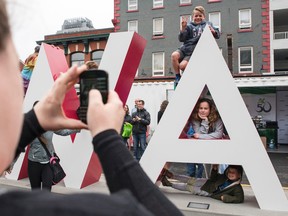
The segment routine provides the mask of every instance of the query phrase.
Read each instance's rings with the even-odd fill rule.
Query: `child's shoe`
[[[181,75],[180,74],[176,74],[176,75],[174,83],[174,90],[175,90],[181,78]]]

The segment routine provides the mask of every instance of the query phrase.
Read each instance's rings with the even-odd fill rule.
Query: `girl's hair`
[[[193,9],[193,13],[194,15],[195,11],[197,11],[201,13],[205,16],[205,10],[203,6],[197,6]]]
[[[194,120],[201,121],[200,117],[198,115],[198,111],[201,103],[206,102],[208,103],[210,110],[210,112],[208,116],[209,125],[210,129],[216,121],[220,118],[219,114],[213,101],[207,98],[200,98],[197,103],[194,109],[193,110],[192,115],[192,119]]]
[[[164,100],[164,102],[163,100],[160,106],[160,111],[164,112],[166,108],[169,103],[169,101],[168,100]]]
[[[10,34],[10,28],[9,24],[7,11],[6,8],[6,1],[2,0],[0,0],[0,51],[1,51],[5,48],[6,40]]]

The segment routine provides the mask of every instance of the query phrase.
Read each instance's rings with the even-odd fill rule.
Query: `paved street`
[[[208,197],[194,196],[188,193],[178,191],[171,188],[160,186],[162,192],[182,211],[185,216],[196,215],[207,216],[218,215],[237,216],[241,215],[246,216],[281,216],[287,215],[287,212],[271,211],[260,209],[255,196],[250,186],[244,185],[243,187],[245,195],[245,200],[243,204],[226,204],[210,198]],[[269,156],[279,177],[285,193],[288,199],[288,193],[287,189],[288,183],[288,152],[284,153],[268,152]],[[56,193],[63,194],[77,193],[94,192],[107,194],[109,193],[104,176],[103,174],[99,182],[86,187],[80,190],[78,189],[66,188],[62,182],[53,187],[52,191]],[[19,181],[9,180],[0,177],[0,192],[13,189],[22,190],[30,190],[29,179],[24,179]],[[188,202],[201,203],[206,203],[210,205],[209,209],[205,210],[194,208],[187,208]],[[186,164],[180,163],[174,163],[171,167],[172,171],[183,173],[186,173]],[[243,182],[245,184],[249,184],[246,178],[244,175]]]

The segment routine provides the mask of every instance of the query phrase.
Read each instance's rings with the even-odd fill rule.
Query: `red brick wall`
[[[271,72],[270,61],[271,60],[270,53],[270,25],[269,6],[269,0],[262,0],[262,21],[263,25],[262,29],[263,51],[262,50],[263,58],[262,60],[263,64],[263,70],[266,72]]]

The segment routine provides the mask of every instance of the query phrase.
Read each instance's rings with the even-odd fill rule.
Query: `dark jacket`
[[[210,178],[206,181],[206,182],[201,188],[201,190],[203,190],[211,194],[211,197],[218,200],[221,200],[221,196],[223,196],[223,202],[226,203],[240,203],[244,202],[244,192],[242,187],[240,183],[241,179],[231,184],[222,190],[217,190],[217,188],[221,185],[228,179],[227,176],[227,168],[224,173],[225,174],[219,174],[217,170],[212,169]]]
[[[150,123],[150,115],[148,111],[147,112],[145,108],[141,109],[143,110],[136,109],[138,110],[132,114],[132,120],[133,130],[133,134],[142,134],[146,133],[147,129],[147,127]],[[141,120],[139,121],[133,121],[133,119],[137,116],[141,118]]]
[[[193,52],[195,47],[199,40],[206,26],[206,24],[208,24],[216,31],[216,35],[213,36],[217,39],[220,38],[220,33],[218,28],[214,27],[212,23],[210,22],[206,22],[205,20],[200,23],[201,24],[196,24],[192,22],[188,23],[184,31],[180,32],[178,36],[179,41],[182,42],[183,42],[183,44],[180,48],[180,49],[186,56],[192,55]]]

